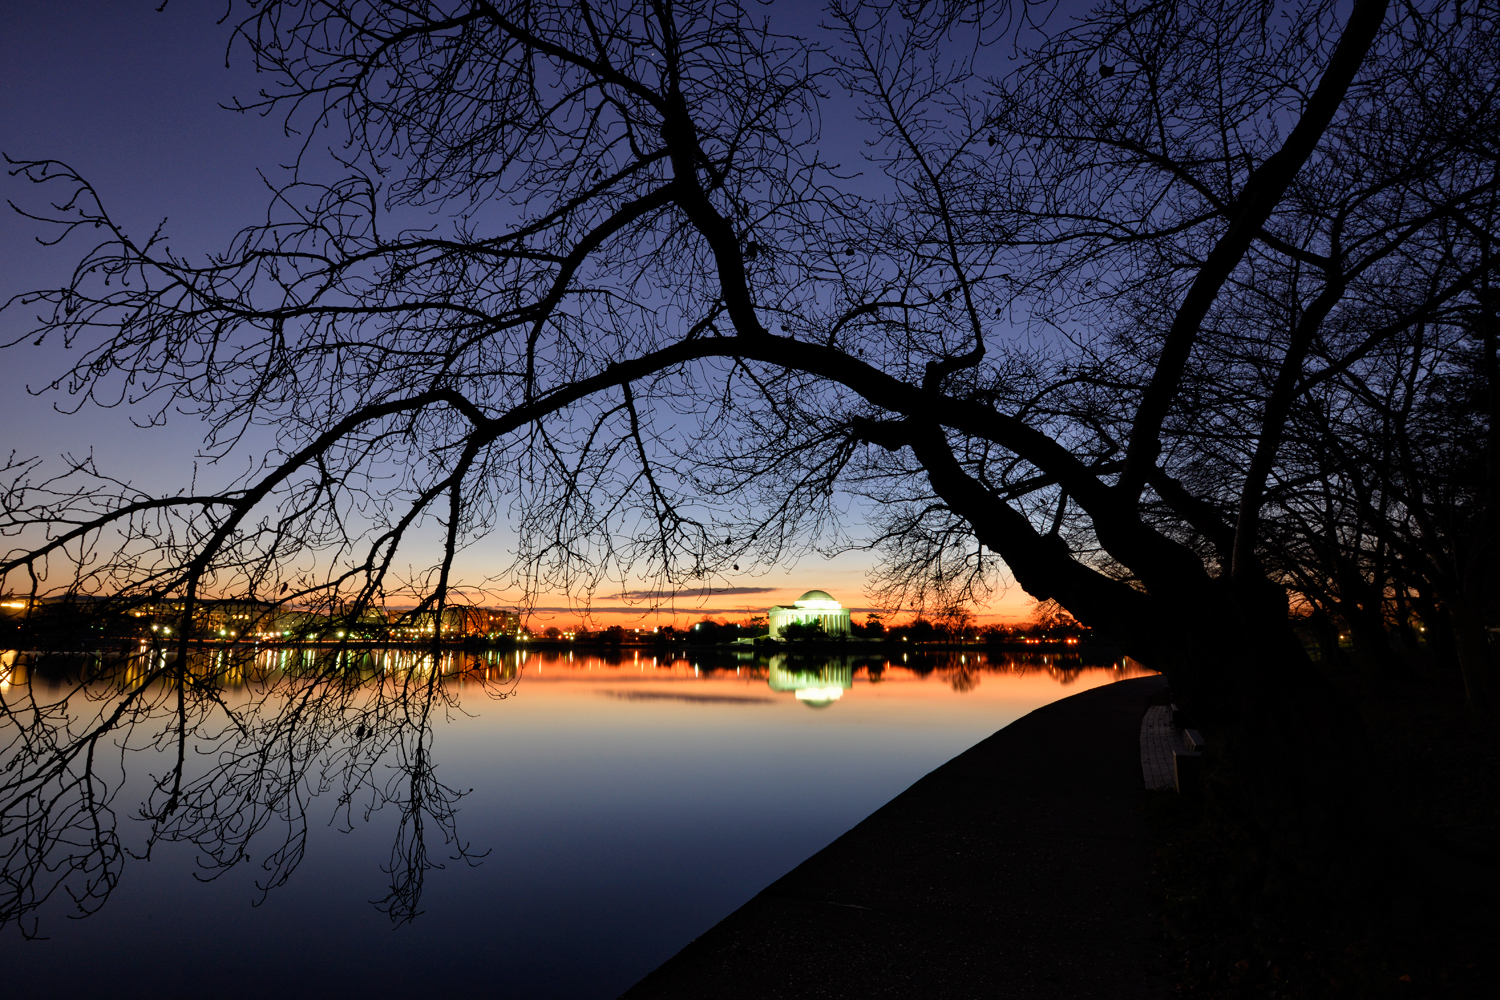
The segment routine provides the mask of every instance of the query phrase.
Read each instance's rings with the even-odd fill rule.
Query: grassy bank
[[[1201,803],[1169,792],[1145,792],[1147,817],[1160,843],[1156,863],[1157,900],[1174,965],[1167,971],[1179,996],[1208,998],[1291,997],[1493,997],[1500,991],[1500,783],[1500,732],[1472,718],[1450,681],[1427,676],[1376,692],[1345,684],[1359,706],[1369,732],[1384,818],[1391,831],[1363,886],[1328,899],[1310,887],[1289,887],[1272,896],[1253,883],[1206,821]]]

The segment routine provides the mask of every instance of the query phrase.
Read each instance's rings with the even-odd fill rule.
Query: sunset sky
[[[266,190],[257,168],[270,173],[293,158],[297,139],[283,136],[279,119],[232,114],[217,106],[237,95],[252,96],[260,84],[239,51],[225,68],[226,26],[214,24],[227,8],[223,0],[173,0],[158,14],[155,2],[57,4],[33,0],[9,0],[0,41],[0,150],[11,157],[64,160],[95,185],[104,204],[140,239],[164,220],[173,252],[205,253],[223,249],[239,228],[264,216]],[[68,353],[51,341],[39,349],[23,343],[8,351],[0,368],[0,417],[10,437],[5,446],[27,456],[94,455],[104,471],[154,491],[170,491],[217,471],[196,463],[203,425],[189,416],[149,430],[133,426],[127,408],[104,409],[90,404],[67,416],[53,408],[73,402],[66,395],[35,398],[26,391],[43,387],[66,369]],[[809,589],[825,589],[857,614],[870,610],[866,588],[873,555],[856,551],[828,560],[816,557],[726,580],[724,590],[678,597],[674,614],[652,615],[648,608],[660,600],[619,589],[597,592],[591,602],[594,624],[683,625],[706,615],[734,620],[792,600]],[[85,246],[81,238],[54,249],[37,245],[42,226],[6,210],[0,213],[0,298],[62,283]],[[458,568],[475,584],[509,562],[510,545],[502,530],[485,547],[466,551]],[[577,624],[581,597],[553,594],[539,597],[535,626]],[[1032,601],[1014,585],[979,614],[981,622],[1024,619]],[[0,338],[20,337],[32,312],[14,307],[0,318]],[[37,204],[37,192],[19,178],[5,177],[3,196],[16,204]],[[500,592],[492,603],[513,602],[520,594]]]

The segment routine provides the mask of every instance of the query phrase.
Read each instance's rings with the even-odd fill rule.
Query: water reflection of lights
[[[822,708],[841,698],[844,691],[853,686],[853,663],[836,659],[816,666],[798,661],[783,655],[772,656],[768,663],[767,682],[772,691],[791,692],[800,703],[812,708]]]
[[[655,679],[689,681],[749,675],[790,701],[816,709],[840,702],[858,675],[870,684],[916,676],[937,676],[965,692],[991,673],[1036,674],[1068,683],[1089,666],[1066,654],[1003,654],[974,652],[897,656],[894,649],[881,665],[859,657],[808,657],[781,653],[736,655],[733,661],[656,654],[650,649],[622,651],[613,659],[565,649],[554,652],[517,650],[443,651],[435,659],[430,651],[394,648],[358,649],[304,646],[250,649],[214,646],[189,650],[186,672],[180,675],[173,669],[181,651],[172,644],[146,640],[128,650],[98,654],[59,654],[58,664],[69,656],[86,661],[99,679],[130,686],[154,678],[168,682],[181,675],[192,684],[217,684],[232,688],[271,688],[279,684],[324,683],[384,685],[400,684],[405,677],[463,685],[477,680],[515,684],[525,665],[537,667],[527,675],[567,681],[570,670],[586,671],[590,677],[635,666],[642,675],[649,659]],[[0,681],[7,691],[31,684],[34,654],[0,650]],[[1147,672],[1128,657],[1096,664],[1117,677]]]

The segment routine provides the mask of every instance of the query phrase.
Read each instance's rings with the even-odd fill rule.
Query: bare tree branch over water
[[[7,662],[0,709],[6,768],[0,787],[0,924],[16,923],[26,935],[45,934],[45,914],[86,916],[106,904],[130,858],[148,859],[159,844],[184,843],[194,848],[200,880],[213,880],[253,860],[263,869],[254,882],[260,897],[286,883],[304,859],[310,811],[320,795],[336,800],[329,819],[347,831],[385,809],[395,814],[397,832],[388,866],[389,893],[375,904],[399,925],[418,916],[425,873],[446,863],[429,852],[440,842],[448,861],[475,863],[488,852],[472,850],[456,831],[457,804],[465,793],[439,781],[431,751],[434,724],[446,713],[462,711],[453,691],[442,684],[445,662],[422,653],[307,649],[264,651],[234,648],[195,652],[185,669],[165,649],[133,650],[109,658],[37,654],[29,662]],[[491,697],[506,698],[515,685],[514,670],[485,689]],[[121,815],[128,825],[142,824],[144,839],[121,835]],[[144,783],[140,769],[165,764]],[[28,682],[10,684],[19,669]]]
[[[209,421],[205,453],[242,472],[207,489],[150,494],[82,460],[57,473],[13,459],[0,528],[15,542],[0,564],[8,589],[183,603],[231,593],[356,617],[397,597],[438,612],[463,596],[454,560],[508,522],[521,540],[506,579],[526,589],[590,593],[608,580],[670,591],[809,550],[866,542],[882,547],[890,600],[951,608],[990,594],[1003,572],[1163,671],[1216,737],[1218,806],[1252,853],[1291,854],[1308,873],[1342,863],[1336,846],[1364,814],[1359,721],[1308,659],[1287,608],[1329,574],[1284,554],[1326,552],[1329,518],[1313,516],[1341,433],[1334,419],[1420,329],[1453,345],[1493,326],[1497,23],[1493,3],[1100,3],[1082,17],[1015,28],[1032,8],[832,3],[816,31],[781,32],[777,13],[732,4],[267,3],[237,21],[233,45],[273,82],[240,109],[284,116],[304,154],[259,221],[206,263],[172,253],[165,230],[139,240],[119,228],[86,179],[53,160],[11,161],[51,206],[25,209],[56,239],[100,238],[64,286],[19,296],[6,309],[40,311],[27,340],[66,339],[79,360],[53,387],[77,405],[125,405],[151,422],[183,412]],[[425,529],[442,537],[427,569],[403,575],[400,553]],[[1468,659],[1475,711],[1494,708],[1489,655]],[[873,538],[852,538],[842,513],[853,499],[877,512]],[[857,119],[836,133],[866,144],[829,153],[830,115]],[[1018,54],[1010,64],[985,62],[1003,24]]]

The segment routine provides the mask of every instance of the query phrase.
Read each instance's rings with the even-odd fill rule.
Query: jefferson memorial
[[[795,623],[821,622],[826,633],[831,636],[840,635],[849,635],[851,631],[851,614],[826,592],[821,590],[809,590],[790,606],[773,606],[768,613],[768,636],[779,639],[785,626]]]

